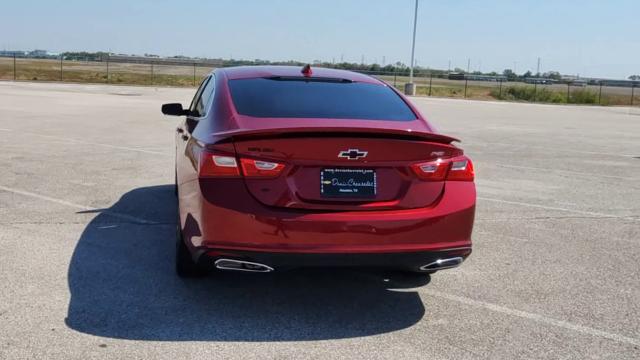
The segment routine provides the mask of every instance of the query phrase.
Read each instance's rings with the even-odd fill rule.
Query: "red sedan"
[[[209,269],[265,272],[302,267],[375,267],[427,273],[458,266],[471,252],[471,236],[474,219],[476,195],[472,162],[455,143],[455,138],[439,134],[407,99],[386,83],[363,74],[331,69],[303,67],[258,66],[217,69],[204,79],[188,109],[179,104],[164,104],[163,114],[186,116],[176,129],[176,187],[180,217],[177,232],[177,271],[180,276],[198,275]]]

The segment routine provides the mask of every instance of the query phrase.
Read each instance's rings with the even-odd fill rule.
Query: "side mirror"
[[[183,109],[182,104],[178,103],[169,103],[167,104],[163,104],[161,108],[163,114],[167,115],[178,116],[187,115],[189,114],[189,110],[187,110]]]

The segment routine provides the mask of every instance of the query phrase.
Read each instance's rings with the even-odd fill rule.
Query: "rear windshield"
[[[230,79],[229,85],[233,101],[238,113],[252,117],[297,118],[321,118],[382,120],[405,121],[415,120],[416,116],[404,101],[392,90],[388,87],[383,85],[335,80],[312,80],[300,78],[287,79],[277,78]]]

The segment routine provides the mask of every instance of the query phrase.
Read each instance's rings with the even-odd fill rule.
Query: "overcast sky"
[[[332,0],[314,1],[298,0],[134,1],[89,1],[22,1],[4,1],[0,15],[0,48],[11,50],[44,49],[52,51],[101,50],[122,53],[199,56],[203,57],[311,61],[315,60],[360,62],[363,55],[365,62],[391,63],[398,61],[409,64],[414,0]],[[416,58],[419,66],[446,69],[450,60],[452,67],[467,68],[467,59],[471,58],[471,70],[496,71],[515,67],[518,73],[536,69],[537,57],[541,58],[541,71],[553,70],[581,76],[623,78],[640,72],[640,0],[534,0],[419,0]]]

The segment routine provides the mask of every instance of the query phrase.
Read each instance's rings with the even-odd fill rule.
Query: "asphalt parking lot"
[[[413,100],[444,133],[463,139],[462,146],[475,161],[479,196],[472,257],[461,267],[421,279],[354,271],[308,271],[269,275],[226,274],[199,280],[181,280],[173,274],[175,204],[173,196],[173,132],[177,119],[160,115],[162,102],[189,102],[194,89],[0,82],[0,359],[54,358],[77,359],[104,358],[421,358],[425,359],[510,358],[639,359],[640,351],[640,108],[561,106],[418,98]]]

